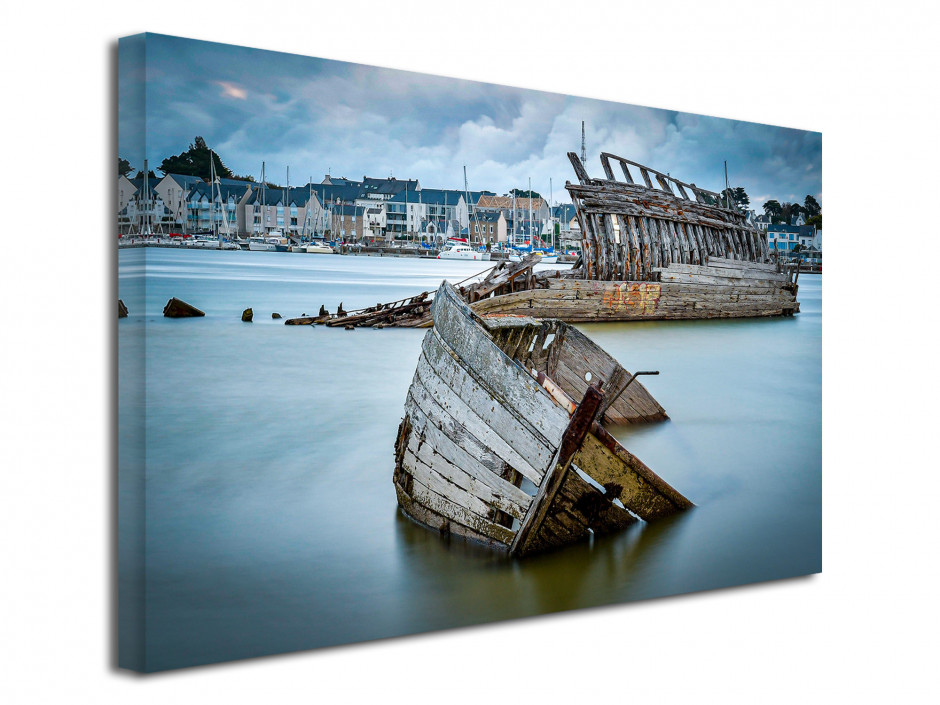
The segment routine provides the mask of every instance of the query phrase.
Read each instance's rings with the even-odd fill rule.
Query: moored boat
[[[646,423],[667,419],[664,409],[630,373],[582,333],[560,321],[511,316],[479,317],[446,281],[437,291],[433,307],[434,326],[425,336],[395,447],[396,465],[393,478],[399,504],[406,515],[431,528],[483,542],[517,557],[551,549],[598,534],[619,530],[639,520],[651,521],[693,506],[686,499],[622,446],[604,427],[604,423]]]
[[[248,240],[248,249],[252,251],[276,251],[276,246],[274,242],[269,242],[267,238],[263,236],[251,236]]]
[[[305,252],[319,254],[333,254],[334,250],[324,242],[320,241],[320,242],[315,241],[306,245]]]
[[[440,252],[437,257],[439,259],[460,259],[465,260],[490,261],[490,253],[477,250],[465,244],[455,244],[450,247]]]

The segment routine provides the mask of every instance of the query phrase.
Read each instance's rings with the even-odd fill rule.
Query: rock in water
[[[253,313],[252,308],[248,308],[243,311],[241,319],[244,322],[252,322],[253,317]]]
[[[128,313],[128,309],[124,303],[120,298],[118,301],[118,317],[121,318],[127,317]]]
[[[173,297],[168,302],[164,308],[163,313],[165,317],[177,318],[188,317],[201,317],[206,316],[204,312],[183,301]]]
[[[276,312],[272,313],[272,319],[280,319],[282,318],[281,314],[280,314]]]

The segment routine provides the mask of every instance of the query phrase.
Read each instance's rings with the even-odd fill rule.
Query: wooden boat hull
[[[558,278],[547,280],[547,287],[518,291],[479,300],[471,306],[479,315],[496,314],[528,315],[538,318],[556,318],[569,323],[586,322],[786,316],[800,311],[796,298],[797,286],[790,273],[777,273],[773,265],[710,258],[708,266],[673,264],[657,270],[659,281],[605,281]]]
[[[665,412],[640,383],[627,384],[631,375],[585,336],[562,322],[506,317],[480,319],[445,282],[438,291],[433,310],[434,326],[425,336],[395,446],[396,467],[393,478],[399,505],[408,516],[436,530],[478,540],[518,556],[553,548],[599,533],[613,531],[641,519],[652,520],[692,505],[613,439],[595,418],[629,424],[666,419]],[[543,386],[551,374],[559,395],[579,395],[581,390],[601,395],[584,436],[570,452],[560,472],[556,472],[564,439],[580,407],[572,402],[560,403]],[[549,480],[557,483],[547,504],[535,500]],[[603,379],[610,393],[592,392]],[[593,386],[582,378],[585,368],[592,370]],[[606,487],[591,476],[593,470],[605,479]],[[533,512],[537,506],[541,513],[536,522]]]

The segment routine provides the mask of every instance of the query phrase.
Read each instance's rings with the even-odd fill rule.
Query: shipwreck
[[[569,323],[619,321],[792,316],[799,311],[798,292],[799,263],[778,263],[763,234],[732,204],[722,204],[721,195],[605,151],[599,156],[606,178],[590,178],[577,154],[568,154],[579,183],[565,183],[574,205],[581,232],[581,256],[571,269],[535,271],[538,256],[495,265],[482,280],[456,288],[461,298],[480,314],[509,314],[558,319]],[[342,311],[319,320],[328,326],[425,327],[432,324],[428,291],[422,295],[347,313]],[[618,165],[624,179],[615,177],[613,163]]]
[[[605,429],[605,424],[645,423],[666,420],[666,412],[636,378],[644,372],[630,373],[581,332],[561,321],[509,315],[479,316],[451,285],[444,281],[438,290],[432,306],[433,327],[425,335],[395,445],[394,485],[400,507],[411,519],[438,531],[479,541],[515,556],[525,556],[624,528],[640,520],[651,521],[690,508],[693,504],[627,450]]]
[[[720,195],[608,152],[600,155],[606,178],[590,178],[577,154],[568,154],[579,183],[565,183],[575,207],[582,236],[582,259],[570,271],[532,275],[531,285],[522,290],[484,292],[482,297],[468,290],[468,299],[478,313],[521,313],[576,322],[788,316],[800,311],[797,299],[799,265],[781,266],[770,251],[765,235],[731,204],[722,205]],[[624,180],[617,180],[611,162],[618,163]]]

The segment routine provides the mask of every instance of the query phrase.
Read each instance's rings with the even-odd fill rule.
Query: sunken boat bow
[[[604,422],[623,424],[665,420],[666,412],[635,378],[581,332],[560,321],[511,316],[479,317],[445,281],[437,293],[433,307],[434,326],[425,336],[395,446],[394,484],[400,508],[413,519],[439,531],[478,540],[520,556],[572,543],[591,535],[615,531],[638,521],[665,517],[693,505],[624,448],[604,429]]]

